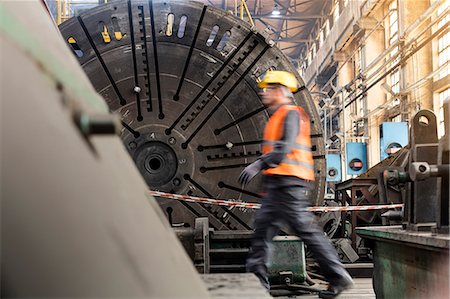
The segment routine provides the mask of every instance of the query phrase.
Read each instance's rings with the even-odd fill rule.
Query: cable
[[[392,67],[381,76],[368,86],[365,89],[349,102],[342,108],[339,110],[337,114],[338,114],[343,111],[342,110],[346,108],[354,102],[361,97],[365,95],[365,93],[378,83],[388,75],[395,70],[401,65],[405,63],[410,57],[416,53],[433,39],[445,30],[446,31],[450,30],[446,27],[448,26],[443,26],[433,34],[429,37],[422,43],[411,51],[409,54],[404,57]]]

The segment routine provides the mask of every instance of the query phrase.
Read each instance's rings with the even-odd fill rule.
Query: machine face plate
[[[122,140],[150,188],[173,193],[257,202],[261,190],[260,179],[256,179],[247,187],[240,186],[236,180],[241,170],[260,156],[263,129],[269,115],[260,101],[256,81],[269,69],[286,70],[297,74],[287,58],[261,34],[252,30],[248,24],[226,12],[196,2],[184,1],[118,1],[99,6],[63,23],[60,27],[63,36],[73,51],[95,88],[105,99],[111,111],[121,115],[124,128],[121,134]],[[160,200],[163,210],[168,213],[173,224],[193,226],[195,217],[209,216],[211,226],[218,230],[251,229],[254,211]],[[312,122],[312,139],[317,185],[314,192],[313,205],[322,205],[325,180],[325,152],[319,117],[309,91],[303,88],[295,96],[295,102],[309,114]],[[304,85],[303,80],[297,75],[300,84]]]

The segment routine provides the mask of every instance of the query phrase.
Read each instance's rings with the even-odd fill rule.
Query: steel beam
[[[323,19],[327,16],[323,15],[307,15],[303,13],[291,13],[293,14],[285,15],[278,15],[278,16],[270,14],[254,15],[253,18],[256,19],[271,19],[288,20],[292,20],[303,21],[303,20],[307,21],[321,19]]]

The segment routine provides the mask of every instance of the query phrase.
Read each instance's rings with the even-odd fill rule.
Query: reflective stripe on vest
[[[275,147],[278,145],[286,144],[286,142],[282,141],[263,141],[263,145]],[[305,151],[311,151],[311,147],[302,144],[298,144],[296,142],[293,146],[294,148],[299,149]]]
[[[297,160],[286,158],[284,158],[281,163],[295,165],[303,167],[314,170],[314,165],[309,164],[309,163],[297,161]]]
[[[304,110],[300,107],[289,105],[284,105],[277,110],[270,118],[266,126],[264,131],[263,154],[270,152],[278,145],[282,145],[285,141],[281,140],[284,130],[284,123],[287,113],[292,110],[296,110],[299,114],[300,130],[296,138],[296,142],[293,146],[291,150],[277,167],[271,168],[264,170],[264,174],[269,175],[278,175],[295,176],[305,180],[314,181],[314,163],[311,150],[310,127],[310,121],[308,116]]]

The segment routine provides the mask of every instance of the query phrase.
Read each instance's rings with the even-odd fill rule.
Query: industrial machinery
[[[106,104],[93,88],[85,74],[61,37],[42,0],[0,1],[0,47],[2,51],[1,134],[1,151],[2,157],[0,182],[1,212],[1,286],[0,293],[2,298],[252,298],[271,298],[252,273],[199,275],[186,254],[155,199],[148,194],[148,187],[129,156],[117,134],[121,127],[119,117],[110,114]]]
[[[408,144],[408,122],[385,122],[380,125],[380,160],[383,160],[396,152],[400,149]]]
[[[348,142],[346,145],[347,174],[352,175],[359,175],[363,173],[368,170],[367,163],[367,144],[360,142]]]
[[[336,153],[331,153],[326,155],[327,169],[327,182],[339,182],[343,179],[342,178],[341,155]]]
[[[266,71],[272,69],[285,70],[298,74],[287,59],[272,41],[245,22],[224,11],[192,1],[128,1],[108,2],[67,21],[60,25],[61,33],[96,89],[105,99],[111,111],[121,115],[124,130],[120,133],[123,142],[149,187],[155,190],[188,195],[241,200],[256,202],[261,191],[258,179],[245,188],[236,182],[241,170],[261,154],[262,130],[269,116],[258,95],[257,82]],[[195,218],[208,217],[210,226],[216,231],[252,230],[253,211],[194,203],[179,202],[161,199],[160,203],[172,226],[195,227]],[[318,114],[309,92],[305,87],[302,78],[296,75],[301,85],[295,96],[295,102],[304,108],[311,117],[312,129],[312,144],[316,173],[316,185],[313,201],[314,205],[322,205],[326,178],[324,142]]]
[[[355,206],[364,205],[387,204],[395,204],[404,202],[404,186],[399,186],[388,184],[389,178],[383,175],[387,169],[403,171],[407,166],[409,155],[409,146],[406,146],[358,176],[336,184],[335,187],[335,202],[339,202],[342,206],[349,205]],[[351,238],[353,248],[358,254],[367,255],[367,249],[362,244],[358,242],[355,228],[360,226],[388,224],[399,224],[401,217],[401,211],[390,210],[384,213],[381,211],[366,211],[352,214],[347,216],[344,214],[341,218],[341,228],[348,226],[345,232],[341,232],[341,236]]]
[[[450,153],[449,148],[449,103],[448,98],[444,105],[445,134],[439,141],[437,137],[437,118],[431,110],[421,110],[413,118],[411,122],[409,152],[407,163],[403,169],[396,167],[388,168],[382,173],[387,185],[395,186],[401,190],[404,198],[405,206],[402,218],[402,225],[394,226],[370,227],[357,229],[358,234],[371,242],[374,249],[374,289],[378,298],[448,298],[450,294],[449,282],[449,251],[450,247],[449,224],[449,157]]]
[[[107,106],[98,95],[62,40],[43,3],[37,0],[25,1],[0,1],[0,47],[2,52],[1,133],[1,251],[1,298],[91,298],[110,297],[131,298],[135,297],[156,298],[210,298],[207,289],[182,248],[155,200],[146,194],[147,186],[134,166],[116,134],[120,127],[119,120],[108,113]]]

